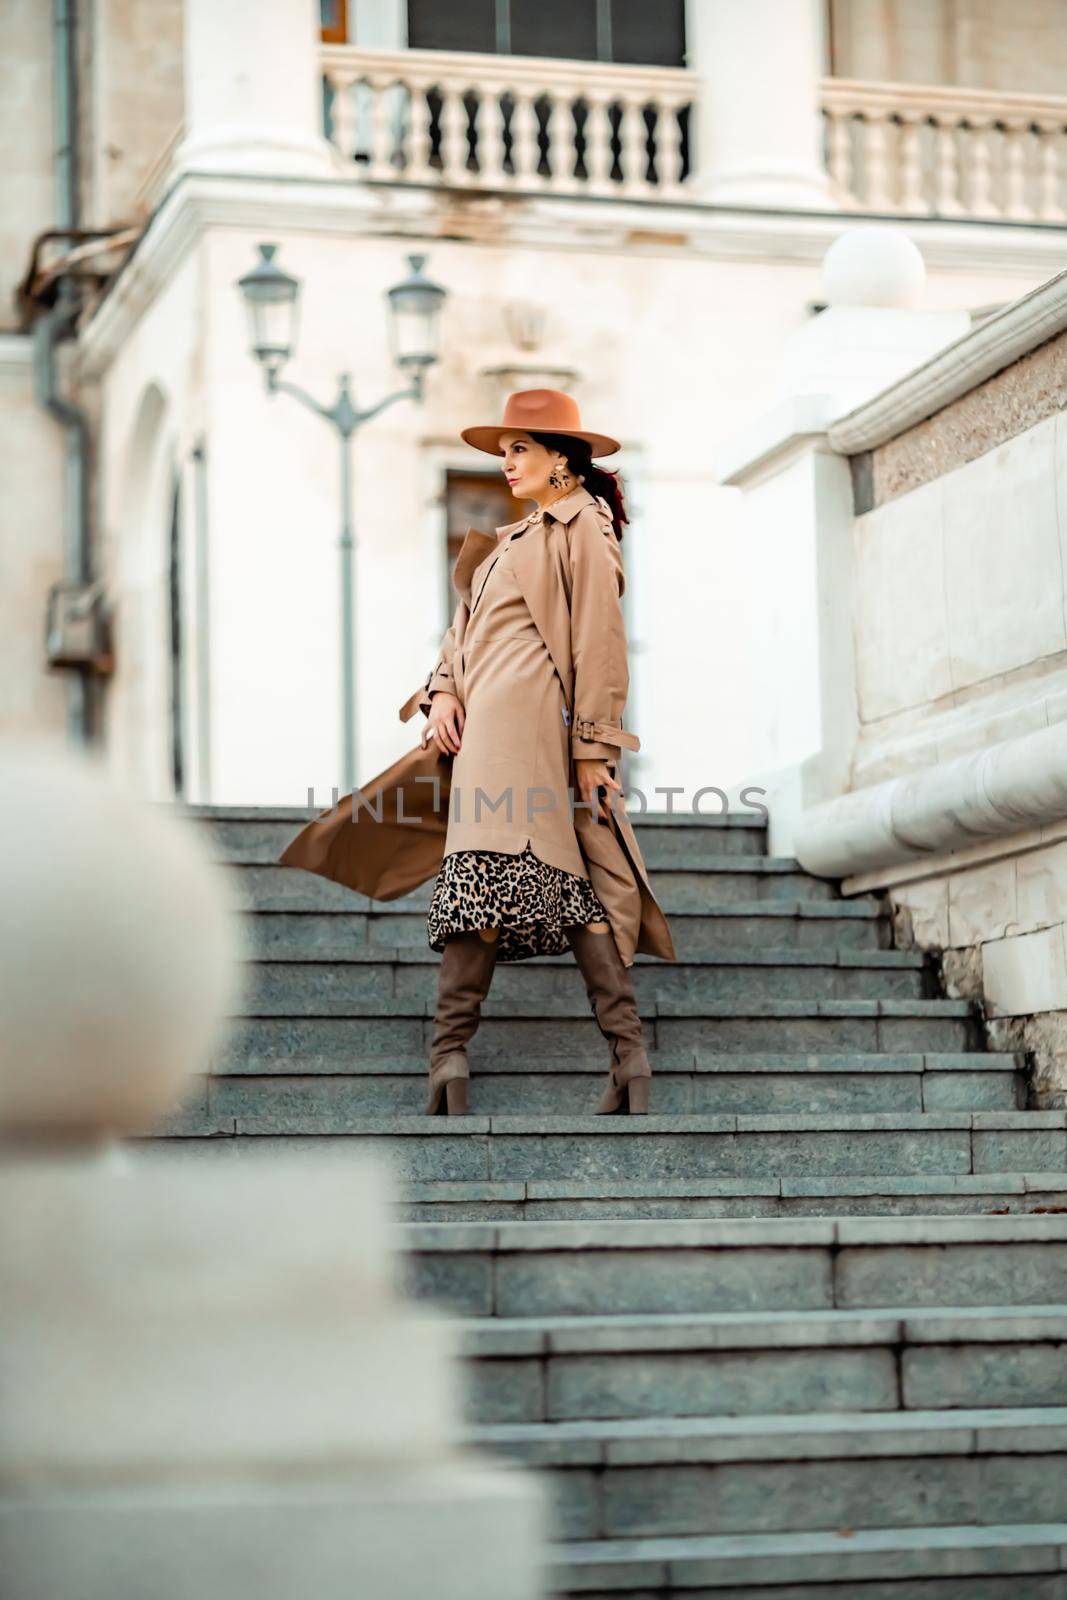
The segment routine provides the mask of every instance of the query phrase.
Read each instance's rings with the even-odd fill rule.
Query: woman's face
[[[524,432],[511,431],[500,434],[500,444],[504,451],[502,469],[514,497],[518,499],[537,499],[546,498],[557,492],[548,480],[555,465],[566,470],[565,460],[560,452],[549,449]]]

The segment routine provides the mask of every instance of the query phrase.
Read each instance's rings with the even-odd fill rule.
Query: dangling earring
[[[561,476],[561,469],[555,465],[550,473],[549,481],[552,486],[558,488],[564,488],[569,480],[564,472]]]

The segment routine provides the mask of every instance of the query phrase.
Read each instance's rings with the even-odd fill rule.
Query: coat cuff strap
[[[429,716],[429,690],[434,674],[430,673],[422,685],[417,688],[402,705],[399,710],[399,719],[403,722],[408,721],[417,709],[422,709],[425,715]]]
[[[572,732],[572,746],[574,756],[582,758],[581,744],[598,743],[623,747],[636,751],[640,749],[640,740],[636,735],[615,725],[596,720],[576,718]]]

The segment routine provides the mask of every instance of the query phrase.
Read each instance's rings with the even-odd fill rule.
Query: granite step
[[[1001,1524],[1030,1520],[1067,1522],[1067,1407],[774,1414],[707,1418],[664,1416],[646,1419],[501,1424],[469,1427],[464,1437],[475,1447],[548,1474],[556,1538],[580,1540],[827,1531],[844,1524],[852,1528]]]
[[[465,1416],[475,1424],[551,1423],[634,1419],[759,1417],[766,1414],[890,1412],[1020,1407],[1062,1407],[1067,1399],[1067,1304],[1040,1306],[807,1311],[456,1319],[455,1325],[465,1363]]]
[[[379,1155],[402,1181],[462,1182],[611,1179],[632,1181],[677,1178],[941,1173],[946,1174],[1067,1170],[1067,1113],[1014,1111],[784,1115],[515,1117],[404,1117],[361,1119],[293,1117],[280,1109],[233,1118],[208,1118],[200,1131],[188,1125],[157,1135],[158,1141],[210,1156],[268,1155],[276,1146],[335,1155],[339,1147]]]
[[[498,1182],[404,1182],[393,1208],[398,1219],[407,1221],[654,1220],[750,1217],[972,1215],[977,1213],[1050,1214],[1067,1210],[1067,1173],[1042,1173],[888,1175],[727,1177],[698,1179],[665,1179]]]
[[[1067,1301],[1067,1215],[775,1219],[771,1218],[709,1220],[395,1224],[411,1288],[421,1298],[439,1301],[461,1316],[543,1317],[633,1314],[853,1310],[904,1307],[1059,1305]]]
[[[999,1053],[917,1053],[897,1056],[730,1054],[651,1050],[656,1114],[783,1114],[790,1113],[1023,1109],[1026,1077],[1014,1055]],[[203,1109],[214,1117],[277,1113],[298,1118],[360,1118],[421,1114],[426,1094],[427,1060],[414,1056],[355,1056],[340,1060],[317,1057],[232,1058],[204,1080]],[[594,1109],[609,1062],[606,1047],[590,1047],[578,1058],[540,1056],[527,1064],[515,1055],[483,1060],[471,1049],[470,1107],[476,1115],[584,1115]]]
[[[1064,1600],[1067,1595],[1067,1523],[1021,1522],[977,1527],[969,1524],[916,1529],[838,1527],[828,1532],[560,1542],[555,1546],[550,1573],[553,1595],[559,1600],[581,1595],[584,1600],[661,1600],[665,1596],[684,1595],[690,1600]]]
[[[767,822],[755,811],[699,816],[690,811],[641,813],[628,804],[628,816],[649,869],[681,862],[687,866],[700,859],[739,855],[760,855],[766,851]],[[219,857],[237,864],[272,864],[299,830],[336,801],[326,794],[314,807],[274,807],[168,806],[188,818],[205,824]]]
[[[734,948],[685,957],[671,963],[644,959],[634,962],[631,973],[639,1007],[660,999],[746,1002],[753,998],[914,999],[939,997],[932,965],[919,952]],[[321,998],[353,1000],[370,993],[435,1003],[441,957],[427,948],[362,946],[355,948],[289,952],[276,949],[245,963],[251,1012],[283,995],[291,1011],[300,1011]],[[524,1001],[530,1004],[577,998],[588,1007],[584,982],[572,953],[520,962],[497,962],[490,992],[496,1002]]]
[[[793,858],[740,855],[701,861],[690,867],[660,869],[651,873],[655,895],[666,915],[683,911],[707,913],[722,906],[754,901],[781,909],[781,904],[797,901],[834,907],[857,903],[865,905],[869,913],[885,912],[884,901],[874,891],[842,900],[837,882],[808,875]],[[234,891],[240,905],[246,909],[319,911],[335,907],[352,911],[383,905],[316,874],[280,865],[233,864]],[[424,912],[431,898],[433,878],[392,905]]]
[[[958,1052],[982,1048],[983,1024],[977,1007],[963,999],[840,999],[760,997],[726,1000],[644,999],[639,1007],[649,1049],[722,1052],[859,1053]],[[292,996],[288,978],[260,984],[242,1000],[241,1015],[235,1016],[228,1050],[272,1055],[421,1054],[428,1050],[434,1027],[434,1000],[380,995],[371,983],[345,982],[340,989],[312,981],[297,1000]],[[481,1021],[472,1045],[471,1059],[490,1059],[502,1051],[529,1061],[543,1055],[557,1057],[605,1049],[585,994],[562,995],[544,1000],[503,1000],[491,990],[481,1008]]]
[[[862,904],[851,901],[743,901],[709,911],[676,911],[671,918],[675,948],[681,960],[722,949],[787,948],[836,952],[843,949],[892,949],[892,922],[885,905],[872,907],[865,896]],[[327,884],[340,903],[324,909],[245,909],[239,913],[252,953],[296,958],[303,953],[348,954],[361,947],[418,949],[429,955],[426,925],[426,895],[420,908],[410,906],[411,895],[380,903]],[[657,964],[658,958],[638,954],[635,964]],[[550,960],[574,961],[569,954],[559,958],[535,958],[534,966]],[[293,875],[294,879],[308,880],[308,874]]]

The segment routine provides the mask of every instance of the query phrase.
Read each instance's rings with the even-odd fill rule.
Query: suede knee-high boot
[[[599,1028],[611,1047],[613,1064],[594,1114],[647,1113],[649,1104],[651,1072],[630,972],[623,962],[611,930],[592,932],[587,924],[566,926],[564,931],[585,981],[592,1009]]]
[[[450,935],[446,940],[440,964],[434,1031],[430,1047],[428,1100],[425,1109],[425,1115],[466,1113],[468,1108],[469,1065],[465,1045],[479,1026],[481,1002],[488,993],[497,956],[499,932],[491,939],[483,939],[478,931],[469,930]]]

